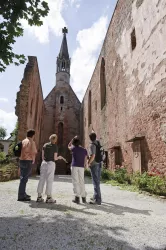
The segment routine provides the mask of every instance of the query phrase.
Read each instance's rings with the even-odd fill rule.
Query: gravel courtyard
[[[87,205],[82,204],[78,205],[72,203],[71,200],[73,198],[71,176],[56,176],[53,189],[54,191],[54,196],[57,200],[57,204],[36,204],[36,189],[39,177],[31,178],[27,185],[27,193],[32,195],[32,201],[28,203],[17,202],[17,196],[18,180],[5,183],[0,183],[0,249],[10,250],[91,250],[162,250],[166,249],[166,201],[139,194],[121,190],[117,187],[113,187],[109,185],[102,184],[101,188],[103,196],[103,203],[101,206]],[[88,198],[92,197],[93,189],[90,179],[86,179],[86,189],[88,194]]]

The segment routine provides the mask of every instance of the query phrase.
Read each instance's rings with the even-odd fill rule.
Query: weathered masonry
[[[166,172],[166,68],[166,0],[119,0],[116,7],[104,41],[98,61],[82,103],[82,116],[83,124],[82,129],[84,144],[87,148],[89,141],[88,135],[92,128],[95,130],[103,145],[108,154],[108,166],[113,169],[117,165],[126,165],[131,170],[138,171],[149,170],[153,168],[157,168],[162,172]]]

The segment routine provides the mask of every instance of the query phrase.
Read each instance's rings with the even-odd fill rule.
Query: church
[[[66,33],[68,32],[66,28],[63,28],[63,38],[59,54],[57,58],[56,77],[56,84],[44,100],[43,97],[39,71],[36,57],[28,57],[29,61],[25,69],[24,75],[20,89],[17,95],[16,115],[18,116],[18,137],[20,141],[25,137],[27,128],[34,128],[36,132],[35,139],[38,148],[37,165],[40,165],[41,159],[41,153],[42,145],[47,142],[51,134],[56,133],[58,137],[58,150],[59,154],[66,158],[69,163],[71,162],[71,155],[67,147],[71,139],[76,135],[80,135],[81,103],[74,92],[70,84],[70,69],[71,61],[69,56]],[[67,164],[62,160],[57,162],[56,170],[57,174],[66,174],[68,170]]]

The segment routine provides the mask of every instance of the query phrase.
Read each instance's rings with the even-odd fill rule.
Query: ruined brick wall
[[[96,132],[109,156],[109,167],[113,168],[115,164],[115,151],[113,147],[119,146],[122,153],[122,164],[126,164],[130,170],[132,166],[134,144],[126,142],[132,138],[146,136],[140,143],[141,147],[141,162],[143,171],[155,167],[166,173],[166,144],[164,143],[166,132],[166,42],[166,7],[165,0],[126,0],[128,1],[119,0],[112,19],[94,72],[82,103],[84,128],[83,133],[84,145],[88,147],[89,140],[88,135],[92,127]],[[105,61],[106,102],[106,105],[101,109],[100,81],[101,75],[100,75],[102,56]],[[88,105],[89,91],[91,91],[92,121],[90,125],[88,123]]]
[[[28,62],[25,69],[23,78],[20,86],[20,90],[17,94],[16,107],[16,114],[18,118],[18,140],[23,140],[26,136],[26,131],[31,128],[36,130],[35,139],[36,145],[39,152],[37,157],[37,161],[39,160],[41,148],[40,147],[40,142],[42,123],[43,109],[44,109],[42,89],[41,85],[37,59],[36,57],[29,56],[28,58]]]

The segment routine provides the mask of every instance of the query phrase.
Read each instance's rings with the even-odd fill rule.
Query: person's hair
[[[96,135],[93,131],[89,136],[89,137],[91,141],[95,141],[96,139]]]
[[[50,142],[55,142],[53,141],[57,142],[57,135],[56,134],[52,134],[49,138]]]
[[[75,146],[79,146],[80,145],[80,141],[79,138],[74,138],[72,141],[72,145]]]
[[[27,132],[27,137],[28,137],[32,138],[35,134],[35,130],[31,129],[30,128]]]

